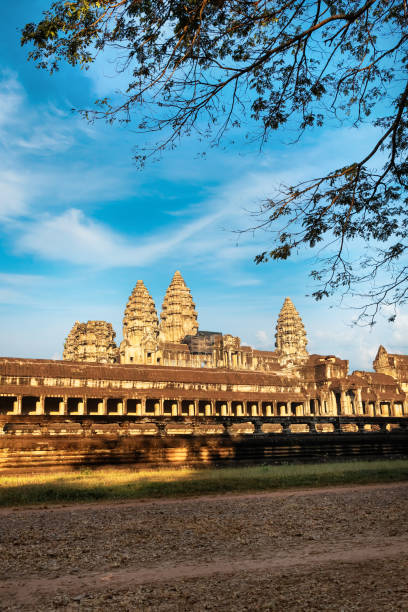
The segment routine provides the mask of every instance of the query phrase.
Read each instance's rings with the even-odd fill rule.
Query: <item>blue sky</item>
[[[336,306],[336,300],[317,303],[304,296],[314,290],[308,275],[312,263],[303,255],[290,262],[255,265],[252,258],[267,246],[266,235],[248,233],[240,237],[231,230],[248,227],[254,222],[247,211],[252,210],[280,183],[294,182],[343,163],[350,148],[364,151],[375,134],[369,129],[330,128],[307,137],[298,147],[289,146],[290,134],[278,134],[260,154],[255,144],[208,150],[205,160],[198,155],[201,146],[192,140],[184,142],[177,150],[165,153],[160,161],[138,171],[131,158],[138,135],[126,126],[89,125],[71,111],[72,107],[85,107],[102,95],[110,95],[121,86],[121,77],[115,76],[114,67],[102,59],[88,72],[65,67],[52,77],[26,61],[27,49],[20,48],[18,28],[39,17],[41,9],[47,6],[46,0],[21,0],[4,5],[0,49],[0,207],[1,232],[0,255],[0,355],[28,357],[60,358],[65,337],[76,320],[103,319],[111,321],[121,341],[121,321],[128,296],[139,277],[144,280],[160,312],[163,296],[176,268],[181,270],[197,304],[200,328],[239,335],[243,341],[259,348],[273,349],[276,319],[286,294],[292,298],[306,325],[310,352],[333,353],[350,360],[353,368],[369,368],[379,343],[396,352],[407,352],[408,310],[401,310],[394,326],[381,319],[373,330],[350,327],[353,312]]]

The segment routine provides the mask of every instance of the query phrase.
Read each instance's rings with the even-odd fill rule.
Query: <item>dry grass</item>
[[[39,503],[82,502],[101,500],[109,500],[171,497],[218,493],[274,490],[295,487],[312,487],[348,484],[359,484],[402,481],[408,479],[408,459],[392,460],[341,462],[321,464],[264,466],[196,470],[186,468],[153,470],[109,469],[70,471],[0,477],[0,506],[22,505]]]

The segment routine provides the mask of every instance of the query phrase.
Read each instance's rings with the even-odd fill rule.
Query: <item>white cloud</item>
[[[28,209],[26,196],[28,185],[26,184],[25,177],[19,173],[10,169],[2,169],[0,172],[0,220],[5,221],[26,214]]]
[[[17,252],[33,254],[47,259],[65,261],[76,264],[104,268],[123,266],[144,266],[164,257],[216,220],[217,214],[205,216],[174,231],[154,235],[149,238],[139,242],[139,246],[134,246],[130,240],[100,223],[95,222],[78,209],[70,209],[59,215],[55,216],[47,215],[38,221],[22,224],[20,233],[16,241]]]
[[[258,346],[261,348],[269,348],[273,350],[274,341],[271,333],[264,330],[258,330],[255,334],[257,341]]]
[[[35,151],[36,153],[51,154],[59,151],[63,151],[71,147],[74,143],[74,139],[70,130],[54,130],[50,124],[48,124],[47,128],[36,126],[31,133],[25,137],[18,138],[15,143],[17,146],[30,151]]]
[[[260,282],[256,276],[240,273],[239,266],[241,262],[250,261],[270,244],[270,235],[261,232],[234,233],[230,230],[246,228],[252,221],[256,226],[258,219],[250,219],[247,211],[263,200],[282,182],[294,182],[302,180],[316,171],[317,161],[322,171],[321,144],[311,157],[307,168],[303,162],[303,155],[293,159],[289,168],[283,167],[278,173],[273,157],[268,158],[269,170],[265,170],[265,159],[262,171],[247,170],[240,178],[224,183],[202,202],[192,202],[190,212],[205,211],[194,220],[187,223],[177,216],[168,230],[161,229],[142,239],[137,233],[129,232],[122,234],[96,221],[77,208],[71,207],[62,213],[37,215],[36,220],[22,223],[15,247],[19,253],[33,254],[46,259],[64,261],[79,265],[107,268],[122,266],[144,266],[171,256],[187,261],[189,265],[197,265],[209,271],[228,270],[232,273],[224,275],[226,282],[234,286],[254,286]],[[48,187],[51,195],[59,190],[66,202],[73,203],[76,198],[92,199],[92,190],[104,190],[105,201],[111,180],[113,194],[120,180],[120,173],[105,172],[103,167],[94,169],[80,181],[74,181],[72,167],[65,177],[50,180]],[[311,255],[306,253],[296,256],[297,262]],[[351,136],[348,130],[342,136],[346,140]],[[39,184],[35,182],[31,187],[34,193]],[[331,165],[326,155],[325,164]],[[105,182],[107,176],[108,188]]]
[[[19,117],[24,98],[24,92],[19,82],[15,73],[9,71],[0,72],[0,139],[2,135],[2,130],[5,126],[7,127]]]
[[[73,145],[74,140],[72,134],[72,123],[78,119],[70,119],[67,113],[50,105],[46,107],[33,108],[28,103],[26,94],[15,73],[7,71],[0,73],[0,140],[6,150],[12,150],[15,155],[19,148],[28,151],[34,151],[38,154],[47,154],[65,150]]]
[[[50,104],[35,107],[31,104],[15,73],[0,71],[0,217],[5,224],[22,217],[35,219],[45,211],[63,205],[81,203],[117,201],[132,194],[140,177],[136,176],[130,162],[126,164],[116,164],[114,168],[109,158],[99,163],[92,157],[80,153],[81,136],[85,135],[85,144],[97,137],[98,131],[90,128],[86,122],[63,109]],[[77,146],[78,150],[67,160],[63,153]]]
[[[39,275],[22,274],[12,273],[0,273],[0,282],[8,285],[20,287],[36,285],[41,284],[46,280],[46,277]]]

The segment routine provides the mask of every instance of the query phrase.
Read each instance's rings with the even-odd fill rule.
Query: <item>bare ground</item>
[[[381,611],[408,610],[408,589],[406,579],[408,568],[408,483],[290,491],[259,494],[212,496],[190,499],[60,506],[47,508],[9,509],[0,511],[0,610],[90,610],[157,610],[161,611],[220,610],[292,610]]]

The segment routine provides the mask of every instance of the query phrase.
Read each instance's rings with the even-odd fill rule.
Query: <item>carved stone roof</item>
[[[103,364],[74,362],[52,360],[2,357],[0,361],[0,375],[14,376],[45,377],[57,377],[83,379],[112,380],[127,380],[172,382],[232,384],[251,384],[285,386],[290,386],[294,382],[273,373],[248,371],[244,372],[222,369],[177,367],[154,365]],[[85,386],[78,388],[78,394],[84,393]],[[94,394],[95,389],[91,389]],[[100,389],[95,392],[100,393]]]
[[[189,289],[179,271],[176,271],[165,295],[162,307],[160,327],[160,339],[164,342],[179,343],[186,335],[195,335],[198,329],[197,314],[193,300]]]
[[[123,321],[123,338],[132,346],[140,344],[149,340],[156,341],[159,333],[159,322],[154,302],[142,280],[138,280],[129,298],[125,311]]]
[[[301,362],[308,358],[308,354],[306,350],[307,342],[306,332],[300,316],[289,297],[287,297],[280,312],[278,319],[275,338],[276,338],[275,346],[282,362]]]

